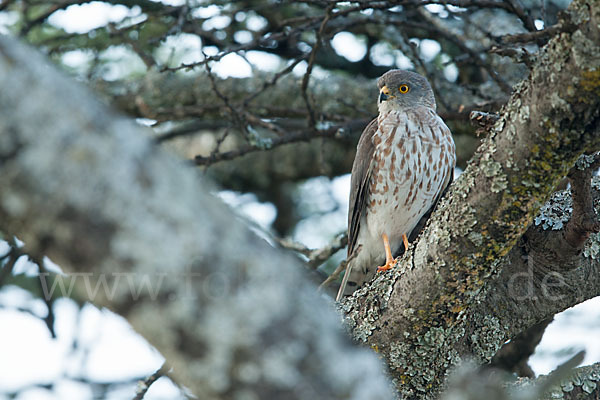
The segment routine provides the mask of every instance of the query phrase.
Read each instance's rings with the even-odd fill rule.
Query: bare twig
[[[3,283],[12,272],[17,261],[22,256],[26,255],[33,263],[37,264],[40,275],[41,274],[46,272],[43,260],[32,259],[31,256],[27,255],[23,252],[15,239],[9,240],[10,250],[5,254],[0,255],[0,287],[2,287]],[[38,279],[37,283],[42,294],[41,298],[44,302],[47,308],[47,313],[45,317],[41,318],[45,323],[52,337],[56,339],[56,334],[54,328],[54,324],[55,318],[53,308],[54,299],[50,296],[44,296],[43,294],[45,293],[42,279]],[[19,310],[27,312],[24,308]],[[31,313],[37,317],[40,317],[38,315]]]
[[[305,60],[308,56],[304,56],[296,59],[292,62],[285,68],[273,76],[270,80],[263,83],[263,87],[257,91],[248,96],[243,102],[244,106],[246,106],[253,100],[265,91],[270,87],[274,86],[281,77],[285,75],[290,73],[299,63]]]
[[[505,3],[509,4],[512,11],[523,23],[524,27],[531,32],[538,31],[532,18],[524,9],[520,1],[518,0],[504,0]]]
[[[67,0],[60,2],[56,3],[49,6],[48,9],[35,18],[27,21],[22,27],[20,33],[21,36],[25,36],[33,27],[41,23],[51,16],[55,12],[59,10],[65,9],[71,5],[88,3],[91,0]]]
[[[161,134],[154,139],[158,143],[164,142],[178,137],[190,135],[194,134],[202,130],[216,130],[225,128],[231,125],[227,122],[222,120],[216,121],[197,120],[178,126],[166,132]]]
[[[439,35],[440,35],[454,43],[462,51],[468,54],[473,61],[479,66],[486,70],[490,76],[504,93],[509,94],[512,92],[512,88],[495,70],[490,64],[481,57],[479,53],[472,49],[460,38],[444,26],[439,20],[424,9],[418,9],[419,12],[426,22],[430,22],[430,26],[423,24],[426,28],[424,29],[435,29]]]
[[[524,48],[519,49],[509,48],[504,47],[492,46],[489,51],[491,53],[509,57],[516,62],[520,63],[524,63],[530,70],[533,65],[533,61],[531,56],[528,51]]]
[[[223,133],[217,138],[216,144],[213,150],[212,150],[207,158],[211,159],[216,157],[220,153],[220,149],[222,144],[229,135],[231,131],[231,127],[227,127]]]
[[[332,15],[331,12],[335,5],[334,3],[327,8],[325,15],[316,35],[315,43],[309,57],[307,69],[303,77],[301,88],[301,92],[307,108],[310,127],[315,127],[316,120],[308,94],[308,86],[315,60],[316,54],[320,47],[323,34],[326,25]]]
[[[207,157],[201,156],[196,156],[194,159],[194,163],[199,166],[207,166],[222,161],[231,160],[253,152],[262,151],[286,144],[318,138],[334,137],[339,131],[344,129],[344,126],[335,126],[324,130],[308,130],[293,132],[281,137],[270,139],[268,147],[262,147],[250,144],[241,147],[237,149],[226,152],[214,154]]]
[[[338,251],[347,245],[347,235],[345,232],[337,235],[332,241],[322,248],[315,249],[311,249],[298,242],[295,242],[289,239],[276,239],[277,241],[282,247],[299,252],[308,258],[307,265],[312,269],[316,268]]]
[[[281,128],[275,124],[262,119],[248,112],[244,112],[244,115],[247,121],[252,123],[258,126],[260,126],[275,133],[277,136],[282,137],[286,135],[286,131]]]
[[[45,323],[47,328],[51,334],[52,338],[56,338],[56,334],[54,326],[55,318],[53,304],[54,306],[54,297],[45,295],[45,287],[41,277],[48,272],[47,271],[44,262],[41,258],[37,260],[33,260],[37,265],[41,278],[38,281],[39,287],[42,294],[41,298],[46,306],[47,310],[46,317],[42,318]]]
[[[168,368],[164,362],[163,365],[154,373],[143,380],[138,381],[138,384],[135,397],[134,396],[133,400],[142,400],[147,392],[150,388],[152,384],[162,377],[166,375]]]
[[[444,109],[449,110],[450,108],[438,88],[435,77],[430,73],[420,55],[418,54],[416,46],[411,43],[408,36],[404,30],[401,30],[401,34],[406,44],[410,50],[412,55],[412,59],[417,62],[421,73],[427,76],[438,101],[440,102]]]
[[[10,249],[7,253],[0,255],[0,288],[1,288],[5,279],[11,274],[13,269],[16,262],[23,253],[19,248],[14,239],[9,242]]]
[[[315,28],[322,19],[319,15],[314,17],[306,18],[304,23],[290,30],[282,29],[282,32],[257,32],[257,37],[253,41],[224,50],[213,56],[207,56],[201,61],[189,63],[183,63],[176,67],[170,67],[166,66],[161,69],[161,72],[168,71],[175,71],[184,69],[189,70],[213,61],[219,61],[227,55],[246,51],[259,49],[264,50],[269,42],[278,42],[290,37],[294,37],[302,32]],[[207,36],[202,32],[192,31],[200,37]],[[288,25],[285,21],[281,25],[282,28]]]
[[[239,113],[237,109],[232,105],[228,97],[221,92],[217,86],[216,80],[214,76],[210,67],[209,63],[205,63],[205,68],[210,81],[212,90],[216,95],[222,102],[231,114],[234,120],[240,129],[245,133],[247,133],[243,116]],[[207,58],[207,55],[203,52],[205,59]]]
[[[493,124],[499,119],[499,115],[495,113],[488,113],[481,111],[473,111],[469,114],[469,118],[473,124],[478,126],[477,131],[476,129],[477,136],[488,131]]]
[[[562,32],[572,32],[576,27],[562,21],[546,29],[530,32],[503,35],[497,39],[502,43],[510,44],[534,42],[540,46],[544,44],[553,36]]]

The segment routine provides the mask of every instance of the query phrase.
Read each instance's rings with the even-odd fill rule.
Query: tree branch
[[[169,367],[164,363],[158,370],[149,376],[142,380],[138,381],[138,386],[136,390],[136,394],[133,400],[143,400],[147,392],[150,388],[152,384],[153,384],[159,379],[167,374]]]
[[[534,354],[535,349],[540,342],[545,331],[548,325],[552,322],[553,318],[549,318],[535,325],[518,335],[509,342],[503,345],[500,349],[494,356],[491,361],[489,366],[505,370],[515,374],[520,377],[527,377],[531,378],[535,377],[535,373],[528,364],[529,357]]]
[[[528,264],[521,259],[521,246],[515,247],[552,191],[582,153],[596,151],[600,146],[600,101],[597,80],[600,63],[600,33],[596,25],[600,10],[581,0],[571,3],[568,13],[579,29],[574,32],[555,37],[540,51],[529,79],[518,86],[497,122],[470,164],[441,202],[420,239],[410,247],[397,268],[376,278],[372,284],[358,291],[341,305],[353,336],[379,351],[386,360],[400,392],[407,397],[419,396],[430,398],[443,387],[448,367],[469,356],[482,363],[490,359],[506,339],[514,336],[536,323],[571,305],[600,294],[600,289],[592,277],[598,277],[598,263],[580,253],[568,252],[551,264],[546,264],[547,272],[569,265],[573,269],[561,271],[565,285],[556,282],[557,277],[552,273],[544,280],[532,283],[545,296],[518,298],[506,287],[513,275],[527,270]],[[534,252],[528,258],[531,268],[540,267],[552,257],[541,259],[542,253]],[[572,92],[554,90],[556,82],[579,82]]]
[[[499,400],[512,400],[517,399],[521,400],[580,399],[596,399],[600,393],[600,363],[574,369],[582,361],[584,356],[583,352],[579,352],[569,360],[560,366],[550,374],[533,379],[520,379],[516,380],[511,376],[486,369],[478,369],[474,366],[459,368],[451,379],[450,389],[442,396],[443,400],[457,399],[466,400],[476,400],[492,398]]]

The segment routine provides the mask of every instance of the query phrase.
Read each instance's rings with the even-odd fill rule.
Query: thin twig
[[[421,58],[417,51],[416,46],[411,43],[408,36],[404,30],[399,30],[407,46],[409,47],[412,54],[412,59],[416,61],[418,64],[422,73],[427,76],[434,92],[438,100],[441,104],[444,109],[448,110],[450,109],[444,98],[441,96],[441,92],[439,91],[435,77],[428,71],[424,62]]]
[[[2,287],[4,280],[11,274],[16,262],[23,254],[17,245],[14,239],[8,242],[10,247],[8,252],[0,256],[0,287]]]
[[[538,31],[532,18],[524,9],[520,1],[518,0],[504,0],[505,3],[509,4],[511,8],[513,13],[522,21],[524,26],[528,31],[533,32]]]
[[[303,77],[301,88],[302,96],[305,102],[308,113],[309,126],[314,128],[316,124],[316,120],[308,94],[308,86],[310,78],[316,57],[316,54],[319,49],[325,27],[331,16],[331,12],[335,5],[334,3],[327,8],[325,16],[316,35],[315,43],[310,54],[307,69]]]
[[[231,131],[230,127],[227,127],[221,136],[217,138],[216,146],[215,147],[210,153],[208,157],[209,159],[212,158],[216,157],[220,153],[220,149],[222,144],[230,133]]]
[[[243,132],[246,132],[244,120],[240,114],[234,106],[230,103],[229,98],[222,93],[217,86],[216,80],[212,72],[210,65],[206,62],[205,67],[213,91],[216,95],[222,102],[231,114],[236,122]],[[208,56],[203,52],[204,58]]]
[[[473,111],[469,114],[469,118],[474,125],[475,123],[478,127],[476,131],[477,136],[488,131],[492,125],[496,123],[496,121],[500,118],[498,114],[494,113],[488,113],[481,111]]]
[[[142,400],[153,383],[157,381],[160,378],[166,375],[168,368],[164,362],[163,365],[154,373],[143,380],[138,381],[138,385],[136,390],[136,394],[133,400]]]
[[[419,9],[419,13],[429,24],[422,24],[425,29],[434,30],[440,35],[454,43],[462,51],[468,54],[473,61],[480,67],[484,68],[504,93],[509,94],[512,92],[512,88],[494,69],[490,64],[481,57],[479,53],[472,49],[460,38],[444,26],[439,20],[424,9]]]
[[[40,278],[38,282],[42,299],[46,305],[47,311],[47,315],[43,319],[52,337],[52,338],[56,338],[56,334],[54,326],[55,321],[54,308],[53,309],[54,301],[54,297],[46,295],[45,287],[43,281],[41,277],[47,274],[47,270],[45,267],[44,261],[41,259],[35,260],[31,260],[36,263],[38,267]]]
[[[539,45],[543,45],[552,37],[561,32],[573,32],[576,26],[567,24],[563,22],[560,22],[546,29],[530,32],[503,35],[497,39],[502,43],[512,44],[519,43],[525,43],[534,42]]]
[[[243,102],[244,107],[248,106],[251,101],[252,101],[265,91],[268,88],[274,86],[281,77],[285,75],[290,73],[299,63],[305,60],[307,57],[306,55],[296,59],[285,68],[273,76],[271,80],[264,82],[262,88],[248,96]]]
[[[217,121],[196,120],[189,123],[183,124],[172,129],[157,136],[154,140],[158,143],[174,139],[178,137],[190,135],[194,134],[202,130],[210,130],[212,131],[225,128],[229,126],[229,123],[221,120]]]
[[[533,61],[532,57],[528,51],[524,48],[518,49],[494,46],[488,51],[491,53],[509,57],[518,63],[524,63],[530,70],[533,66]]]
[[[31,20],[27,20],[20,30],[20,36],[24,36],[35,26],[43,22],[48,18],[55,12],[66,8],[72,5],[82,4],[90,2],[90,0],[67,0],[54,4],[50,5],[47,10],[35,18]]]
[[[347,244],[347,233],[344,232],[339,234],[328,244],[321,248],[315,249],[311,249],[302,244],[303,243],[296,242],[286,238],[276,238],[276,241],[284,248],[298,252],[302,254],[308,258],[307,266],[312,269],[316,268],[338,251],[344,248]]]
[[[277,136],[282,137],[286,135],[286,131],[274,124],[264,120],[248,112],[244,112],[244,117],[245,115],[246,120],[258,126],[260,126],[275,133]]]
[[[196,156],[194,159],[194,163],[199,166],[207,166],[222,161],[231,160],[253,152],[262,151],[286,144],[303,141],[307,141],[311,139],[333,137],[339,132],[344,129],[344,126],[336,126],[323,130],[307,130],[290,133],[284,136],[271,139],[268,147],[262,147],[249,144],[234,150],[226,152],[214,154],[207,157],[201,156]]]

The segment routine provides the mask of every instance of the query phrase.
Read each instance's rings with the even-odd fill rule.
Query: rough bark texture
[[[561,379],[558,385],[554,385],[537,397],[540,400],[552,400],[556,399],[563,400],[577,400],[598,399],[600,396],[600,362],[592,365],[577,368],[571,374],[567,374],[567,377]],[[522,379],[513,385],[520,390],[527,390],[534,386],[538,386],[543,385],[548,380],[549,376],[542,376],[534,380]]]
[[[539,236],[524,255],[522,246],[515,246],[527,231],[539,209],[582,153],[598,150],[600,143],[600,55],[599,7],[595,1],[574,1],[569,8],[568,17],[579,28],[571,33],[562,33],[550,41],[540,52],[528,80],[518,85],[499,119],[465,171],[451,188],[419,240],[404,257],[397,268],[375,280],[374,284],[359,291],[341,306],[353,336],[376,349],[387,361],[398,388],[404,395],[433,397],[443,384],[448,368],[468,355],[480,362],[488,362],[504,341],[545,318],[585,299],[599,294],[597,262],[564,241],[554,241],[553,259],[546,250],[546,235]],[[544,282],[534,281],[536,293],[530,296],[515,291],[521,283],[514,274],[544,267],[546,272]],[[566,284],[549,283],[551,271],[559,271]]]
[[[524,378],[516,379],[502,371],[478,368],[472,364],[466,364],[453,373],[449,389],[440,397],[444,400],[479,400],[483,399],[506,400],[545,400],[556,399],[571,400],[597,399],[600,392],[600,363],[573,369],[583,358],[583,354],[579,353],[548,375],[542,376],[535,379]]]
[[[210,194],[211,186],[190,168],[152,144],[139,126],[109,111],[82,88],[52,69],[39,55],[8,37],[0,37],[0,143],[0,227],[26,242],[26,250],[35,256],[46,255],[74,273],[92,273],[93,279],[121,280],[112,294],[100,290],[90,299],[99,306],[106,306],[127,318],[134,328],[163,354],[174,369],[173,376],[201,398],[281,398],[296,399],[332,398],[379,399],[391,396],[380,362],[369,350],[354,347],[343,333],[329,304],[314,295],[314,288],[302,277],[299,261],[270,247],[234,217],[230,211]],[[127,281],[148,281],[154,289],[133,293]],[[88,297],[92,294],[80,279],[77,288]]]

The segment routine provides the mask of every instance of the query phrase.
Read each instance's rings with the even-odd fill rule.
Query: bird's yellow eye
[[[398,90],[399,90],[400,93],[404,94],[408,93],[410,89],[408,85],[404,84],[400,85]]]

